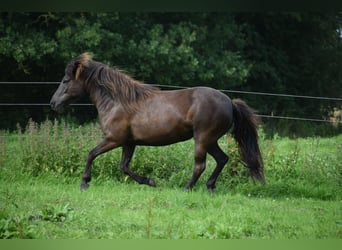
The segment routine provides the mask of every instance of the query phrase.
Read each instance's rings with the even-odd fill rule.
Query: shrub
[[[255,191],[264,195],[276,196],[276,190],[281,190],[277,194],[286,195],[294,193],[310,196],[304,189],[310,190],[312,196],[327,199],[341,196],[341,185],[342,161],[339,143],[341,136],[330,139],[315,138],[297,139],[281,138],[277,135],[267,140],[265,134],[260,129],[260,145],[264,160],[266,181],[268,185],[254,187],[249,176],[248,170],[242,162],[235,142],[230,135],[223,137],[220,141],[221,148],[230,156],[227,166],[223,170],[218,180],[218,187],[231,190],[238,190],[252,195]],[[23,132],[19,127],[17,135],[17,157],[22,169],[35,176],[43,173],[50,172],[68,176],[80,177],[83,172],[88,152],[102,140],[102,134],[98,125],[94,123],[82,126],[71,125],[63,121],[46,121],[40,125],[31,120]],[[194,154],[194,144],[192,140],[164,147],[137,147],[136,151],[130,165],[131,169],[138,174],[155,178],[158,185],[177,186],[184,186],[192,175]],[[97,157],[93,163],[93,178],[101,180],[112,178],[122,182],[129,180],[121,171],[119,166],[121,153],[121,149],[116,149]],[[206,182],[216,165],[215,160],[208,155],[207,160],[207,169],[199,181],[199,186]],[[7,142],[2,141],[0,154],[6,155]]]
[[[80,175],[84,165],[86,153],[85,145],[91,145],[92,141],[99,135],[91,133],[92,126],[74,128],[64,122],[59,122],[55,119],[54,123],[47,121],[39,125],[31,120],[30,120],[26,128],[24,133],[18,132],[18,140],[20,144],[22,163],[23,168],[34,175],[38,175],[43,172],[55,172],[60,174],[64,174],[69,176]]]

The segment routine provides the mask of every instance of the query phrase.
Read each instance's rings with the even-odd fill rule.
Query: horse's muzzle
[[[53,101],[51,101],[50,104],[51,109],[54,110],[55,110],[55,102]]]
[[[55,101],[51,101],[50,104],[51,109],[57,112],[58,113],[62,113],[64,109],[63,105],[57,105]]]

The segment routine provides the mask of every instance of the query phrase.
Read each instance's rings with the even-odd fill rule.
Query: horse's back
[[[194,88],[193,89],[193,100],[203,105],[212,105],[216,108],[223,107],[222,111],[223,110],[227,111],[227,106],[229,110],[231,105],[231,101],[229,97],[220,91],[209,87],[196,87]]]
[[[170,91],[160,91],[148,100],[131,119],[131,134],[135,143],[145,145],[165,145],[188,139],[199,134],[203,135],[211,140],[216,140],[227,132],[232,122],[232,105],[230,99],[226,95],[219,91],[208,87],[196,87],[187,89]]]
[[[186,119],[187,121],[191,120],[193,124],[202,121],[212,122],[216,121],[220,123],[225,123],[226,126],[229,126],[232,120],[232,103],[230,98],[226,95],[220,91],[209,87],[195,87],[186,89],[166,92],[164,94],[171,103],[187,117]]]

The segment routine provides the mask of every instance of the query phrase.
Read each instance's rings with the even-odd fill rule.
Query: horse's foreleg
[[[124,145],[122,148],[122,156],[120,166],[122,171],[133,179],[140,184],[144,184],[155,187],[156,186],[155,181],[151,178],[140,176],[131,171],[130,167],[129,169],[129,164],[131,160],[135,149],[135,145]]]
[[[115,142],[108,139],[104,139],[101,143],[92,150],[90,152],[87,159],[86,165],[82,179],[81,185],[81,189],[82,191],[88,188],[89,185],[88,184],[91,180],[91,173],[92,163],[95,158],[99,155],[108,151],[118,146]]]

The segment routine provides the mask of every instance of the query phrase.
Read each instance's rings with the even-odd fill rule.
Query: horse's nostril
[[[50,106],[53,110],[55,106],[55,102],[50,102]]]

